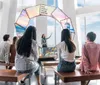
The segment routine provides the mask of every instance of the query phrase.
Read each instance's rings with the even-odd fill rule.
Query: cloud
[[[89,6],[96,5],[100,5],[100,0],[85,0],[85,6]],[[79,6],[84,6],[84,0],[77,0],[78,7]]]
[[[92,24],[96,22],[100,22],[100,16],[96,15],[88,15],[90,16],[86,16],[86,23],[88,24]]]
[[[95,23],[100,22],[100,14],[94,14],[96,15],[90,14],[92,15],[87,15],[86,18],[86,23],[87,25],[91,25]],[[81,25],[84,25],[85,21],[84,22],[84,17],[80,17],[80,20],[79,18]]]
[[[100,5],[100,0],[85,0],[86,5]]]

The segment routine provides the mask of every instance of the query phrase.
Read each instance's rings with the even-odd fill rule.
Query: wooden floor
[[[54,77],[53,70],[51,68],[47,70],[47,77],[45,81],[45,84],[43,85],[54,85]],[[80,82],[74,82],[64,83],[60,81],[60,85],[80,85]],[[90,84],[88,85],[100,85],[100,80],[94,80],[90,81]],[[36,79],[34,75],[34,73],[31,79],[31,85],[37,85]],[[0,85],[15,85],[14,83],[8,82],[8,84],[7,84],[4,82],[0,82]],[[43,75],[43,73],[41,76],[42,82],[44,78]],[[26,85],[28,85],[28,79],[26,82]],[[0,66],[0,68],[4,69],[5,68]],[[19,84],[15,84],[17,85]]]

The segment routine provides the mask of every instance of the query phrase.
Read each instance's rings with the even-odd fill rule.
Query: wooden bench
[[[14,63],[9,63],[9,64],[2,62],[0,62],[0,65],[5,66],[14,66]]]
[[[59,62],[60,61],[45,61],[47,62],[43,62],[42,65],[45,66],[57,66]],[[81,60],[77,59],[75,60],[76,64],[80,64]]]
[[[65,83],[70,82],[81,81],[81,85],[88,85],[89,81],[92,80],[100,79],[100,73],[98,72],[97,72],[90,74],[86,74],[82,72],[81,71],[76,69],[75,72],[66,73],[62,72],[58,72],[57,70],[54,70],[55,76],[55,85],[57,85],[58,84],[59,85],[59,78],[60,79]],[[86,81],[87,81],[87,82],[86,83]]]
[[[16,70],[11,70],[5,69],[7,70],[0,70],[0,81],[11,82],[16,82],[14,83],[19,82],[25,78],[26,78],[26,76],[30,75],[28,73],[20,74],[22,73],[17,73]],[[30,77],[29,79],[29,85],[30,85]]]

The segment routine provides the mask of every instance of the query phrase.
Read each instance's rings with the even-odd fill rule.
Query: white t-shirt
[[[10,51],[10,43],[8,41],[4,41],[0,43],[0,61],[5,61],[3,62],[9,63],[9,59]]]
[[[17,71],[24,71],[29,70],[33,70],[34,73],[39,67],[39,63],[38,65],[37,61],[39,57],[38,52],[38,46],[35,40],[32,40],[32,48],[30,56],[28,58],[22,55],[20,55],[17,53],[16,52],[15,62],[15,66]]]
[[[57,47],[58,55],[59,57],[60,55],[62,59],[63,58],[65,61],[72,62],[75,60],[75,51],[71,53],[69,53],[68,48],[65,42],[63,42],[65,41],[61,42],[55,47]],[[65,48],[66,48],[66,49],[65,50]]]

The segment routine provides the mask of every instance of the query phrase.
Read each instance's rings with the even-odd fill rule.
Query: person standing
[[[41,40],[42,48],[42,52],[43,56],[45,56],[47,49],[47,39],[49,39],[50,38],[52,34],[47,38],[46,39],[45,34],[42,34]]]

